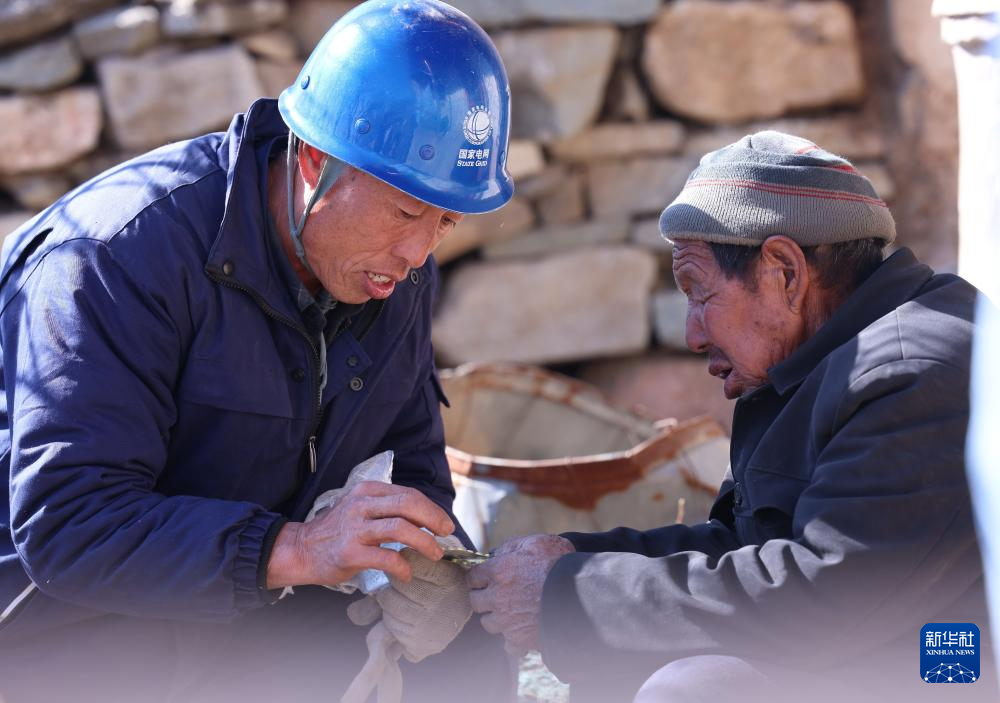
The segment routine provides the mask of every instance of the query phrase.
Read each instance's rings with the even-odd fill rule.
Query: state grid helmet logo
[[[492,130],[492,122],[489,114],[485,106],[481,105],[477,105],[468,111],[465,118],[463,126],[464,134],[469,143],[476,145],[480,145],[486,142],[489,137]]]

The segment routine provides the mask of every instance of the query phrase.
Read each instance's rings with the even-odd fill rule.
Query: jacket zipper
[[[317,468],[316,433],[322,419],[322,390],[319,383],[320,369],[319,370],[320,356],[316,344],[304,326],[276,311],[268,304],[253,290],[227,278],[222,278],[206,267],[206,271],[211,279],[225,286],[249,295],[265,314],[272,319],[279,322],[301,334],[308,344],[312,359],[312,376],[314,403],[307,444],[310,474],[316,474]]]
[[[316,442],[317,438],[315,435],[311,435],[308,441],[310,474],[315,474],[317,469],[317,455]]]

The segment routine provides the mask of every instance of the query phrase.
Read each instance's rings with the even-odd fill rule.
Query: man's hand
[[[332,586],[345,582],[367,568],[377,569],[398,580],[409,581],[412,573],[410,564],[397,552],[378,546],[387,542],[401,542],[431,560],[439,560],[444,553],[432,535],[418,528],[423,527],[443,537],[454,532],[454,524],[445,511],[416,489],[373,481],[364,481],[349,489],[334,505],[307,523],[287,523],[278,534],[267,569],[267,587],[271,589],[306,584]]]
[[[546,578],[554,563],[562,556],[576,550],[568,540],[554,535],[531,535],[510,540],[501,545],[486,562],[471,569],[467,575],[473,611],[483,614],[481,622],[485,630],[493,634],[503,634],[507,651],[513,656],[520,656],[530,650],[538,649],[539,625],[542,591]]]

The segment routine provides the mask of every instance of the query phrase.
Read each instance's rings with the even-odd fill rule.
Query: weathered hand
[[[431,560],[439,560],[443,553],[432,535],[418,528],[425,527],[440,536],[453,533],[454,524],[445,511],[416,489],[373,481],[365,481],[354,486],[340,497],[334,505],[308,523],[287,523],[281,530],[275,542],[267,572],[267,588],[309,584],[333,586],[345,582],[367,568],[377,569],[398,580],[409,581],[412,574],[410,563],[396,552],[379,546],[387,542],[401,542]]]
[[[546,577],[557,559],[575,549],[569,541],[556,535],[533,535],[510,540],[495,550],[492,558],[470,570],[467,575],[473,611],[482,614],[481,622],[486,632],[504,635],[507,652],[514,656],[520,656],[530,650],[537,649],[542,592]]]

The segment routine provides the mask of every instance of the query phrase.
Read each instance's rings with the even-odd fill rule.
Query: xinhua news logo
[[[921,629],[920,638],[921,654],[920,658],[921,678],[928,683],[973,683],[978,680],[980,673],[980,629],[972,623],[928,623]]]

